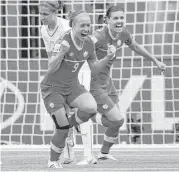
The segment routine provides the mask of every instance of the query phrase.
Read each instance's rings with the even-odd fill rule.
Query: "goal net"
[[[121,146],[118,144],[140,144],[141,146],[145,144],[174,144],[179,142],[179,41],[179,0],[158,0],[154,1],[148,0],[73,0],[66,1],[63,11],[58,15],[65,18],[68,11],[71,10],[85,9],[91,15],[92,27],[93,31],[103,25],[103,16],[110,5],[115,4],[122,6],[125,10],[126,26],[133,36],[136,41],[143,46],[156,57],[167,65],[167,71],[162,75],[155,65],[144,58],[133,52],[126,45],[122,48],[115,63],[111,74],[116,87],[119,93],[121,111],[125,117],[125,122],[120,132],[116,146]],[[24,1],[20,0],[15,1],[11,0],[1,0],[0,4],[1,12],[1,24],[0,26],[1,44],[0,91],[0,95],[1,144],[38,145],[48,145],[53,132],[53,124],[49,115],[46,111],[43,104],[40,93],[39,84],[41,79],[47,71],[47,56],[40,33],[40,26],[41,24],[38,12],[38,0],[34,1],[28,0]],[[93,141],[95,145],[101,144],[103,139],[104,129],[101,125],[93,124],[94,130]],[[78,146],[82,145],[81,140],[81,136],[77,134],[75,139]],[[83,78],[85,83],[85,76]]]

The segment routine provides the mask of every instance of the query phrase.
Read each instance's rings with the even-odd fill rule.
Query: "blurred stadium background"
[[[103,21],[102,16],[106,13],[106,8],[113,4],[121,5],[124,8],[126,16],[126,26],[138,43],[143,45],[147,50],[166,64],[167,69],[163,76],[155,65],[134,53],[129,48],[125,46],[118,53],[118,57],[113,67],[112,76],[116,87],[119,92],[121,110],[125,116],[125,123],[121,130],[116,146],[119,147],[121,143],[132,144],[148,144],[152,146],[154,144],[172,144],[179,143],[179,11],[179,0],[158,0],[154,1],[144,0],[73,0],[66,1],[63,11],[58,15],[65,18],[67,13],[70,9],[84,9],[90,13],[92,24],[92,30],[96,29],[102,26]],[[38,12],[38,5],[39,1],[24,0],[1,0],[0,4],[1,12],[0,16],[1,20],[0,30],[1,34],[1,57],[0,92],[1,102],[0,106],[1,134],[1,144],[15,144],[22,145],[26,144],[33,145],[48,145],[53,131],[53,126],[50,118],[44,108],[39,89],[40,80],[47,70],[47,57],[41,37],[40,32],[40,26],[41,24]],[[93,138],[94,146],[101,144],[103,139],[104,128],[94,123],[94,133]],[[76,142],[79,147],[81,146],[81,136],[76,134]]]

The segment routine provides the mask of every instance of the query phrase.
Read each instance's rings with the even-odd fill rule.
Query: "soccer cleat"
[[[116,161],[118,160],[109,154],[107,154],[99,153],[97,159],[100,160],[106,160],[110,159]]]
[[[77,163],[76,165],[84,165],[93,164],[97,164],[97,159],[93,156],[89,157],[86,157],[82,160]]]
[[[58,161],[50,161],[49,159],[48,164],[48,168],[63,168],[60,162]]]

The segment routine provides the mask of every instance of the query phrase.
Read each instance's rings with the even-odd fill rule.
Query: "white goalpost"
[[[157,148],[179,148],[179,48],[179,0],[78,0],[66,0],[63,11],[58,15],[65,18],[69,10],[74,10],[83,9],[90,13],[93,31],[98,28],[103,26],[103,16],[109,6],[114,4],[119,5],[124,8],[126,21],[126,26],[136,41],[143,46],[156,57],[167,65],[167,71],[162,75],[155,65],[131,51],[126,45],[118,53],[118,57],[113,66],[111,74],[115,85],[119,93],[121,112],[125,117],[125,122],[121,130],[117,141],[114,147],[118,149],[122,148],[140,149]],[[1,145],[5,145],[6,149],[11,148],[34,148],[45,149],[49,147],[50,139],[53,132],[53,124],[49,114],[46,111],[40,93],[40,81],[46,72],[48,60],[40,33],[40,28],[41,24],[38,12],[38,0],[34,1],[29,0],[25,1],[21,0],[1,0],[0,4],[1,12],[0,16],[1,20],[0,31],[1,35],[0,80],[0,95]],[[103,140],[104,128],[97,124],[93,124],[93,147],[98,149]],[[78,133],[75,138],[77,149],[82,147],[81,137]],[[89,81],[90,78],[85,78],[82,73],[80,75],[83,80]]]

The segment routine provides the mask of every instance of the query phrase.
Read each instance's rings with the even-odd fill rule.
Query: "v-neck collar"
[[[72,33],[72,30],[70,33],[72,41],[74,45],[77,49],[79,51],[81,51],[83,48],[85,40],[84,43],[83,41],[82,47],[78,46]]]
[[[115,37],[113,36],[111,31],[108,25],[107,26],[108,32],[110,37],[111,37],[112,40],[115,40],[119,38],[120,34],[119,32],[118,35]]]
[[[48,35],[52,37],[55,33],[59,27],[59,26],[62,27],[62,25],[58,19],[57,17],[57,20],[55,28],[53,30],[49,30],[48,25],[47,27],[47,31]]]

